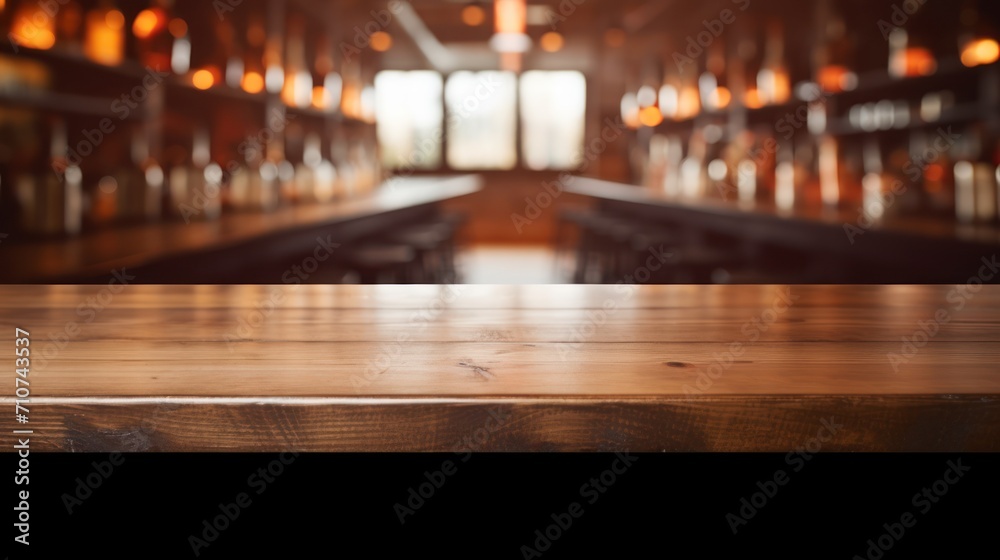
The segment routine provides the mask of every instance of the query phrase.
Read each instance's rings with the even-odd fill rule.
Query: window
[[[375,80],[375,94],[376,130],[383,165],[388,168],[411,167],[421,169],[433,169],[441,166],[441,140],[443,123],[442,90],[442,79],[439,73],[431,71],[382,71],[377,74]]]
[[[461,71],[450,75],[445,87],[445,98],[448,109],[447,140],[447,159],[450,166],[457,169],[510,169],[516,165],[516,78],[513,73],[492,71],[475,72]]]
[[[586,105],[586,81],[582,73],[575,71],[527,71],[519,77],[508,71],[460,71],[450,74],[445,81],[439,73],[432,71],[380,71],[375,78],[375,100],[376,128],[383,166],[389,169],[409,168],[438,169],[445,160],[450,168],[464,170],[510,169],[518,165],[517,138],[519,133],[522,145],[521,162],[529,169],[571,169],[582,164]]]
[[[523,74],[520,81],[521,120],[522,134],[522,155],[525,165],[531,169],[568,169],[581,165],[583,152],[586,100],[586,82],[582,73],[574,71],[528,71]]]

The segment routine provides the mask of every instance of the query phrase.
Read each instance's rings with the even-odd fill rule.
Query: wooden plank
[[[1000,286],[632,286],[460,286],[129,286],[104,286],[0,286],[0,326],[32,332],[31,423],[41,450],[105,451],[110,450],[203,451],[207,450],[450,451],[449,442],[479,428],[496,405],[508,406],[515,421],[486,448],[507,451],[568,450],[781,451],[803,445],[824,418],[836,417],[848,435],[823,449],[851,451],[999,451],[1000,442]],[[2,425],[7,430],[22,428],[8,415]],[[0,403],[14,408],[10,393]]]

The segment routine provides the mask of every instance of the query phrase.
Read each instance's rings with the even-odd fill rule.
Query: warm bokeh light
[[[644,126],[649,127],[654,127],[662,123],[663,117],[658,107],[654,106],[650,106],[640,109],[638,118],[640,123]]]
[[[260,93],[264,88],[264,78],[260,73],[251,71],[246,73],[243,77],[241,84],[243,90],[252,94]]]
[[[326,109],[328,96],[327,96],[325,88],[321,85],[317,86],[314,86],[312,90],[312,106],[318,109]]]
[[[626,126],[633,129],[638,128],[640,123],[640,110],[638,102],[634,93],[627,93],[623,95],[620,104],[620,111],[622,119]]]
[[[485,13],[483,9],[476,5],[469,5],[464,7],[461,13],[462,22],[470,26],[478,26],[483,24],[485,20]]]
[[[393,41],[391,35],[383,31],[379,31],[372,34],[370,38],[370,44],[372,49],[378,52],[383,52],[387,51],[392,47]]]
[[[692,118],[698,115],[701,109],[700,96],[697,87],[692,86],[688,86],[681,89],[679,96],[677,110],[674,119],[681,120]]]
[[[980,65],[991,64],[997,61],[1000,56],[1000,46],[996,40],[990,39],[979,39],[969,42],[963,49],[961,55],[961,62],[967,67],[972,67]]]
[[[173,18],[168,25],[168,29],[171,35],[176,38],[181,38],[186,36],[188,32],[188,25],[182,18]]]
[[[926,179],[932,183],[925,183],[925,186],[929,192],[936,192],[941,190],[941,186],[939,182],[944,178],[944,169],[942,165],[936,163],[928,165],[924,172],[925,179]]]
[[[725,109],[731,101],[731,94],[730,90],[724,87],[718,87],[711,95],[712,106],[716,109]]]
[[[124,15],[120,11],[116,10],[109,10],[105,16],[105,21],[109,28],[116,29],[123,28],[125,21]]]
[[[86,20],[86,35],[84,47],[84,52],[87,57],[98,63],[111,66],[120,64],[124,56],[124,16],[117,10],[111,9],[105,10],[97,9],[88,13]]]
[[[496,33],[523,34],[526,28],[526,16],[527,8],[524,0],[495,0],[495,18],[496,22],[495,29]]]
[[[764,104],[760,97],[759,93],[756,88],[749,88],[744,95],[744,106],[750,109],[760,109]]]
[[[29,2],[21,5],[14,16],[10,32],[10,40],[24,47],[44,50],[52,48],[55,43],[55,20],[44,12],[38,3]]]
[[[603,39],[606,46],[612,48],[618,48],[624,45],[627,37],[623,29],[615,28],[611,28],[605,31]]]
[[[151,36],[164,25],[164,19],[162,13],[156,9],[145,9],[139,13],[133,23],[132,30],[134,35],[140,39],[146,39]]]
[[[845,67],[840,65],[829,65],[821,68],[817,74],[817,82],[825,92],[833,93],[837,93],[854,89],[857,83],[857,75]]]
[[[540,47],[547,52],[556,52],[562,49],[564,42],[563,36],[557,32],[551,31],[553,32],[548,32],[542,35],[539,42]]]
[[[212,87],[215,82],[215,77],[211,71],[207,69],[201,69],[192,74],[192,83],[196,89],[206,90]]]
[[[891,74],[897,77],[908,77],[923,76],[933,74],[937,69],[937,63],[933,54],[928,50],[924,48],[914,47],[910,47],[894,54],[890,62]]]

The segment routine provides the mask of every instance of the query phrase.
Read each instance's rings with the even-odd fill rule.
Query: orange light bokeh
[[[539,42],[540,47],[547,52],[556,52],[562,49],[564,45],[564,39],[562,35],[557,32],[551,31],[553,32],[548,32],[542,35]]]
[[[251,71],[246,73],[243,77],[241,84],[243,90],[252,94],[260,93],[264,88],[264,78],[260,73]]]
[[[393,43],[391,35],[383,31],[374,32],[370,37],[370,44],[372,49],[378,52],[383,52],[387,51],[392,47]]]
[[[215,82],[215,77],[211,71],[206,69],[202,69],[195,72],[192,76],[192,83],[196,89],[206,90],[212,87]]]
[[[967,67],[972,67],[980,65],[992,64],[1000,58],[1000,45],[996,40],[990,39],[978,39],[968,43],[962,50],[961,57],[961,62]]]
[[[658,107],[654,106],[646,107],[640,110],[638,118],[640,123],[644,126],[649,127],[654,127],[663,122],[663,117]]]
[[[478,26],[483,24],[485,20],[485,12],[481,7],[474,5],[470,5],[463,8],[461,15],[463,23],[470,26]]]
[[[157,31],[162,28],[165,22],[162,12],[157,9],[145,9],[139,13],[133,23],[132,30],[134,35],[140,39],[145,39],[150,37]]]

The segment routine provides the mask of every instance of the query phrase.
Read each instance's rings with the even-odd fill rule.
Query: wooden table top
[[[26,426],[14,423],[14,387],[0,397],[6,409],[4,429],[34,429],[32,449],[76,451],[452,451],[468,437],[476,450],[513,451],[788,451],[808,444],[828,425],[844,426],[821,444],[829,451],[999,451],[1000,440],[1000,286],[480,286],[118,286],[0,286],[1,316],[11,350],[16,326],[31,332],[30,421]]]
[[[286,206],[271,212],[245,212],[225,214],[213,221],[169,221],[104,229],[68,239],[32,240],[21,242],[13,236],[3,241],[0,252],[6,262],[11,264],[0,269],[0,282],[8,283],[31,282],[52,282],[68,277],[105,276],[109,270],[125,267],[139,267],[155,260],[203,251],[228,247],[276,233],[355,220],[379,214],[444,201],[480,191],[482,180],[477,174],[456,176],[428,176],[391,179],[368,195],[332,203]]]

